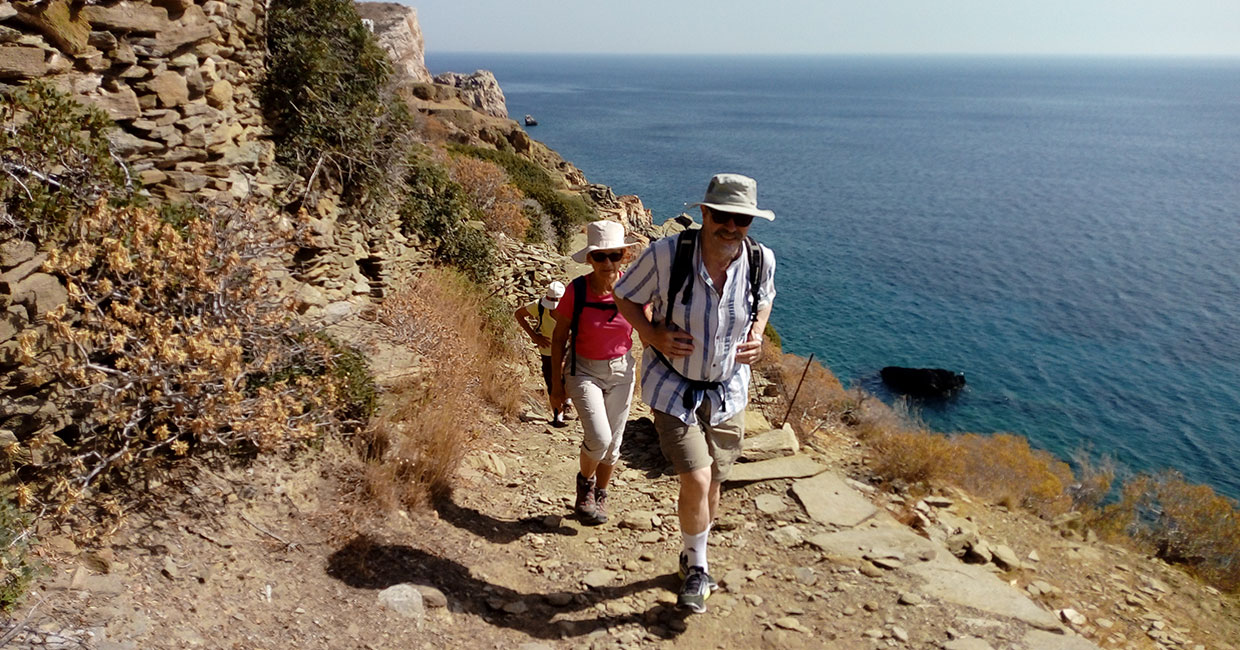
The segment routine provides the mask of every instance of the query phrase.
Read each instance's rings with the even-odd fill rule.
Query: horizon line
[[[986,58],[1077,58],[1122,59],[1240,59],[1240,52],[1234,53],[1090,53],[988,52],[750,52],[746,53],[724,52],[606,52],[550,51],[446,50],[433,50],[427,49],[425,56],[441,54],[518,55],[560,56],[631,56],[635,57],[666,56],[737,58],[742,57],[897,57]]]

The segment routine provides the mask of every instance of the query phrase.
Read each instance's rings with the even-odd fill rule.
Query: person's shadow
[[[673,474],[671,465],[665,458],[660,447],[659,438],[652,419],[647,416],[627,421],[621,448],[621,456],[626,466],[643,472],[647,478],[656,478]]]
[[[669,625],[672,621],[685,619],[688,613],[657,603],[646,611],[619,615],[601,615],[590,619],[559,622],[551,620],[559,613],[592,610],[601,602],[622,598],[648,590],[675,588],[675,575],[661,575],[626,584],[575,592],[525,593],[478,579],[464,565],[409,546],[383,544],[366,535],[359,535],[328,557],[327,574],[352,587],[378,590],[399,584],[410,583],[434,586],[447,596],[450,610],[485,617],[492,624],[521,631],[534,638],[549,639],[587,635],[596,630],[624,624],[659,625],[665,638],[676,637],[685,625]],[[563,606],[554,606],[550,602],[565,602]]]
[[[475,509],[455,503],[450,495],[435,500],[432,504],[440,518],[459,528],[498,544],[513,542],[528,534],[535,533],[566,535],[577,535],[578,531],[574,528],[560,523],[559,519],[549,519],[545,516],[531,516],[516,520],[499,519],[483,513]],[[548,525],[555,522],[554,526]]]

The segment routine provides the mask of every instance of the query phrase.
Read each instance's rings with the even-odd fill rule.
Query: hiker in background
[[[549,285],[543,298],[520,307],[514,313],[514,317],[519,325],[538,347],[541,358],[541,369],[550,405],[552,393],[552,371],[551,340],[556,324],[554,311],[565,291],[564,283],[554,280]],[[566,426],[564,410],[551,403],[552,418],[550,423],[557,428]]]
[[[705,601],[717,585],[708,572],[707,539],[718,508],[721,486],[742,449],[751,364],[761,357],[764,332],[775,296],[773,251],[748,237],[748,228],[755,217],[774,220],[774,212],[757,208],[757,183],[751,178],[736,174],[717,174],[712,178],[701,206],[702,227],[651,243],[615,287],[615,300],[622,315],[632,324],[647,347],[643,356],[642,397],[652,408],[663,454],[672,464],[680,483],[678,512],[684,544],[678,563],[683,581],[677,606],[699,613],[705,611]],[[652,318],[642,311],[650,304]]]
[[[592,272],[574,279],[556,309],[556,325],[552,338],[552,405],[557,408],[569,394],[574,401],[584,432],[580,455],[580,471],[576,478],[575,511],[585,524],[596,525],[607,521],[607,489],[617,462],[633,393],[635,364],[632,354],[632,327],[618,312],[611,292],[621,273],[620,269],[633,243],[625,241],[623,225],[605,220],[587,224],[587,245],[571,256],[576,262],[589,264]]]

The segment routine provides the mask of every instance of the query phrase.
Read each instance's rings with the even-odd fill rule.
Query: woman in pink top
[[[622,224],[604,220],[587,225],[587,246],[572,256],[575,261],[589,263],[593,271],[574,280],[555,310],[557,323],[552,338],[552,404],[555,409],[561,408],[566,393],[572,397],[584,429],[584,437],[580,455],[580,471],[576,478],[577,490],[575,509],[583,523],[594,525],[606,522],[607,487],[619,457],[624,429],[632,399],[635,366],[632,354],[632,327],[616,309],[611,290],[621,274],[620,267],[632,243],[626,242]]]

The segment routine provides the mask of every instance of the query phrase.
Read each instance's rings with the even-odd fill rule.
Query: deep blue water
[[[1240,102],[1240,61],[914,58],[730,58],[515,56],[503,54],[429,55],[431,71],[490,69],[502,83],[512,117],[533,113],[541,122],[529,132],[618,193],[638,194],[661,222],[701,196],[707,179],[716,171],[738,171],[759,179],[760,203],[778,213],[776,222],[757,222],[750,233],[775,248],[779,261],[774,321],[791,352],[816,355],[844,381],[882,391],[876,372],[884,365],[938,366],[966,372],[969,387],[953,401],[921,408],[923,420],[938,431],[1017,432],[1065,458],[1078,448],[1111,455],[1133,471],[1172,467],[1233,497],[1240,497]]]

